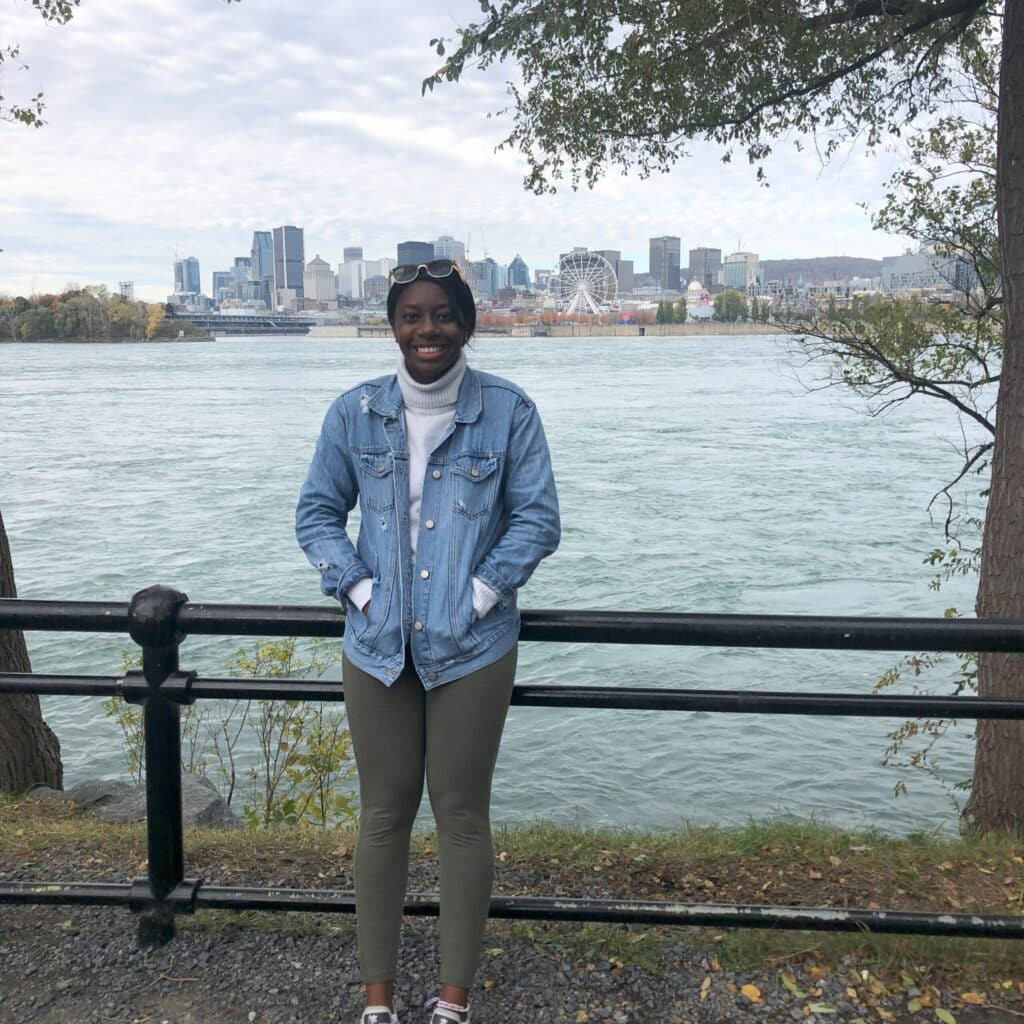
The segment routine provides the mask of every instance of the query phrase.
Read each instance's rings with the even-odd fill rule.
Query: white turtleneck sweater
[[[399,359],[397,374],[404,405],[406,436],[409,452],[409,528],[413,559],[415,563],[424,479],[429,458],[452,422],[466,365],[465,356],[461,351],[457,362],[438,380],[428,384],[419,383],[409,375],[403,357]],[[472,578],[474,612],[478,619],[486,615],[498,601],[499,595],[477,578]],[[347,598],[360,609],[372,598],[372,580],[365,578],[356,582],[347,592]]]

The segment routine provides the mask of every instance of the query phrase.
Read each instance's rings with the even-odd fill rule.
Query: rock
[[[207,779],[183,773],[182,780],[183,825],[191,827],[206,825],[229,827],[239,824],[239,820],[223,800],[213,784]],[[107,820],[126,823],[146,820],[146,788],[143,784],[127,790],[121,798],[98,808],[97,815]]]
[[[131,791],[132,787],[120,780],[112,779],[86,780],[66,790],[57,790],[41,786],[29,791],[28,798],[34,800],[52,798],[75,802],[80,808],[89,808],[107,805],[118,800]]]

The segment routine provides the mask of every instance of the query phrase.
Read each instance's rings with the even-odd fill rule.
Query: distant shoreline
[[[518,325],[518,328],[496,329],[481,328],[476,331],[477,338],[504,338],[512,340],[522,340],[571,337],[588,338],[615,337],[652,337],[739,336],[790,334],[790,330],[775,325],[755,322],[730,323],[712,322],[688,322],[679,324],[622,325],[549,325],[536,332],[532,325]],[[306,336],[312,338],[345,338],[392,337],[391,329],[386,325],[360,327],[353,325],[321,325],[312,327]]]
[[[133,345],[175,344],[195,342],[203,343],[217,340],[212,336],[197,336],[145,339],[61,339],[55,338],[33,339],[13,339],[8,337],[0,338],[0,344],[20,345],[25,344],[46,344],[69,345],[98,344]]]

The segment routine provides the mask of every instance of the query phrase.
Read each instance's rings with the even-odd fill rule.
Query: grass
[[[496,893],[544,895],[557,887],[567,894],[596,891],[609,897],[707,902],[947,910],[1019,915],[1024,912],[1024,841],[1015,835],[949,837],[927,834],[897,837],[874,830],[848,831],[829,824],[784,816],[733,827],[691,827],[664,833],[561,827],[545,823],[496,830]],[[632,926],[491,921],[487,943],[500,954],[503,941],[528,945],[536,955],[611,964],[614,969],[671,970],[683,942],[703,942],[709,962],[723,969],[785,971],[789,965],[811,963],[829,971],[867,970],[887,985],[906,985],[907,980],[1017,996],[1024,971],[1024,947],[1015,941],[743,929],[702,931]],[[59,802],[38,803],[0,796],[0,873],[30,863],[41,880],[48,875],[47,864],[73,865],[79,879],[134,877],[145,869],[145,829],[108,823]],[[355,835],[351,830],[279,829],[195,830],[185,833],[188,869],[233,884],[268,884],[270,880],[300,887],[348,888]],[[218,931],[230,925],[351,931],[351,922],[331,915],[280,914],[203,913],[182,926]],[[437,841],[432,834],[416,834],[412,854],[433,871]]]

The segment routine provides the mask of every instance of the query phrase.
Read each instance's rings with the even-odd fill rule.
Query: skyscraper
[[[417,241],[406,241],[398,244],[397,249],[397,265],[416,264],[430,261],[435,258],[434,247],[432,243]]]
[[[620,250],[591,250],[596,254],[606,259],[615,271],[619,292],[631,292],[634,287],[634,281],[633,260],[622,260]]]
[[[515,287],[529,288],[530,284],[530,275],[529,270],[525,262],[518,253],[509,265],[508,272],[508,286]]]
[[[343,261],[347,263],[359,261],[363,260],[363,248],[360,246],[349,246],[343,248]]]
[[[746,252],[736,252],[726,256],[723,265],[723,282],[725,286],[746,292],[756,281],[759,263],[758,254]]]
[[[710,288],[718,283],[719,273],[722,268],[722,253],[720,249],[704,247],[698,247],[689,251],[689,281],[696,281],[704,288]]]
[[[433,258],[450,258],[464,267],[465,261],[465,244],[449,235],[441,235],[433,244]]]
[[[271,294],[274,287],[273,237],[271,231],[256,231],[253,235],[251,250],[251,261],[249,270],[250,280],[254,285],[251,294],[254,299],[263,302],[268,309],[274,307]]]
[[[179,293],[199,294],[201,290],[199,261],[194,257],[188,257],[174,262],[174,292]]]
[[[305,266],[303,229],[289,225],[273,228],[274,285],[275,289],[290,289],[294,291],[298,308],[302,308],[304,295],[303,280]]]
[[[661,289],[678,291],[680,287],[680,266],[681,240],[679,236],[662,236],[649,239],[649,273]]]

